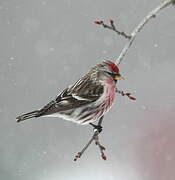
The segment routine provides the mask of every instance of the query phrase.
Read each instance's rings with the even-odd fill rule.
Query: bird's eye
[[[117,74],[110,72],[107,71],[107,75],[108,74],[113,77]]]

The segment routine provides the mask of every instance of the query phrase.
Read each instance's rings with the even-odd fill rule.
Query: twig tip
[[[76,160],[80,158],[82,153],[80,152],[78,152],[74,159],[74,161],[78,161]]]
[[[136,98],[134,97],[128,97],[132,100],[136,100]]]
[[[103,22],[104,21],[94,21],[95,24],[101,25]]]
[[[101,156],[103,160],[107,160],[107,157],[104,155]]]

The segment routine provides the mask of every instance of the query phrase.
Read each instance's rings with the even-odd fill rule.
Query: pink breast
[[[116,94],[116,85],[113,80],[110,79],[106,82],[108,83],[106,91],[106,98],[107,96],[106,100],[107,102],[106,101],[107,107],[108,110],[112,105],[114,101]]]
[[[99,111],[97,111],[96,115],[95,113],[95,118],[93,119],[98,119],[106,113],[111,107],[115,99],[116,91],[116,84],[112,81],[108,81],[108,83],[106,87],[105,86],[105,91],[103,96],[104,96],[101,100],[103,101],[101,102],[100,100],[100,106]]]

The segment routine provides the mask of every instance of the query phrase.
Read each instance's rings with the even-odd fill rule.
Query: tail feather
[[[19,116],[16,118],[18,123],[19,122],[35,117],[39,117],[37,116],[39,112],[39,110],[36,110]]]

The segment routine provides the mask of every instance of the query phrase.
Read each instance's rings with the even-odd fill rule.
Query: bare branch
[[[127,52],[131,46],[138,32],[140,32],[146,24],[150,19],[155,18],[159,11],[169,6],[170,5],[175,5],[175,0],[166,0],[163,2],[154,9],[148,13],[148,15],[143,18],[143,19],[135,28],[131,33],[131,35],[127,35],[124,31],[121,31],[117,30],[114,24],[113,20],[110,20],[110,26],[106,24],[102,21],[96,21],[93,23],[100,25],[101,25],[105,28],[115,31],[118,34],[124,37],[129,40],[124,47],[122,51],[116,61],[117,64],[119,65],[123,59]]]
[[[132,100],[136,100],[136,98],[132,96],[131,97],[131,93],[124,93],[123,91],[117,90],[115,91],[123,96],[127,96],[127,97]]]
[[[150,12],[149,12],[147,16],[144,17],[142,21],[138,24],[132,32],[131,35],[131,37],[124,47],[117,60],[116,61],[117,64],[120,64],[126,54],[133,42],[138,32],[140,32],[144,26],[151,18],[155,18],[157,13],[161,10],[167,7],[172,4],[175,4],[175,0],[166,0],[163,2],[158,6]]]
[[[116,32],[117,34],[122,36],[127,39],[130,39],[131,37],[132,36],[128,35],[123,31],[121,31],[117,30],[114,24],[114,22],[111,18],[110,21],[109,19],[110,25],[105,24],[103,21],[96,21],[93,23],[100,25],[101,25],[105,28],[109,29]]]
[[[97,136],[99,135],[95,136],[95,143],[99,148],[101,155],[102,159],[105,160],[107,159],[104,153],[104,151],[106,148],[100,144],[99,137]]]
[[[81,157],[83,154],[91,144],[94,140],[95,142],[95,143],[99,148],[101,155],[102,159],[105,160],[107,159],[104,153],[105,147],[101,145],[100,140],[99,142],[99,137],[97,136],[101,133],[96,129],[95,128],[94,133],[92,137],[88,142],[83,148],[80,152],[78,152],[74,159],[74,161],[75,161],[80,158],[81,158]],[[98,126],[101,126],[102,124],[103,116],[99,119],[98,124]]]

